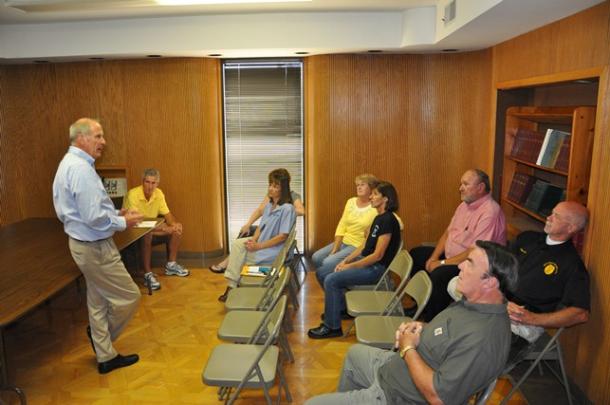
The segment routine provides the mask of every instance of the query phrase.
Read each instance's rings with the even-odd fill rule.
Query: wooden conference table
[[[63,229],[63,225],[57,218],[31,218],[0,228],[0,256],[2,263],[0,270],[0,370],[1,374],[0,387],[6,387],[8,383],[7,362],[4,338],[4,328],[16,321],[38,306],[51,298],[80,277],[81,273],[71,257],[68,245],[68,238]],[[115,234],[113,238],[118,249],[122,250],[155,228],[132,228]],[[158,219],[156,225],[160,224],[164,220]]]

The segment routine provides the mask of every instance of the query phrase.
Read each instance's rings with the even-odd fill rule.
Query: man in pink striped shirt
[[[448,282],[460,272],[457,265],[466,259],[476,240],[486,240],[506,245],[506,232],[505,217],[498,203],[492,199],[490,192],[491,188],[488,175],[480,169],[469,169],[462,175],[459,189],[462,202],[457,208],[449,225],[434,247],[422,246],[414,248],[410,252],[414,260],[414,269],[428,271],[433,284],[433,291],[425,310],[421,316],[424,321],[429,321],[437,314],[447,307],[452,301],[446,290]]]

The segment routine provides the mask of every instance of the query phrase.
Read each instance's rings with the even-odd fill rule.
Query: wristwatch
[[[401,358],[405,358],[404,357],[409,350],[416,350],[416,347],[409,345],[399,351],[399,355]]]
[[[446,262],[444,259],[440,261],[440,265],[445,265],[445,261]]]

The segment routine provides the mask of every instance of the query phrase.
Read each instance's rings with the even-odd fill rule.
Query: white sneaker
[[[188,270],[176,262],[173,262],[170,266],[169,262],[165,267],[165,274],[168,275],[176,275],[180,277],[184,277],[189,275],[190,274]]]
[[[145,285],[150,287],[153,290],[159,290],[161,287],[160,283],[157,280],[153,272],[148,272],[144,274]]]

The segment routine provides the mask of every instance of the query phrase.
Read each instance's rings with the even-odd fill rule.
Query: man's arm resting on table
[[[578,324],[587,322],[589,318],[590,312],[585,309],[577,307],[569,307],[548,313],[534,313],[510,301],[507,307],[511,321],[518,323],[549,328],[569,327]]]

